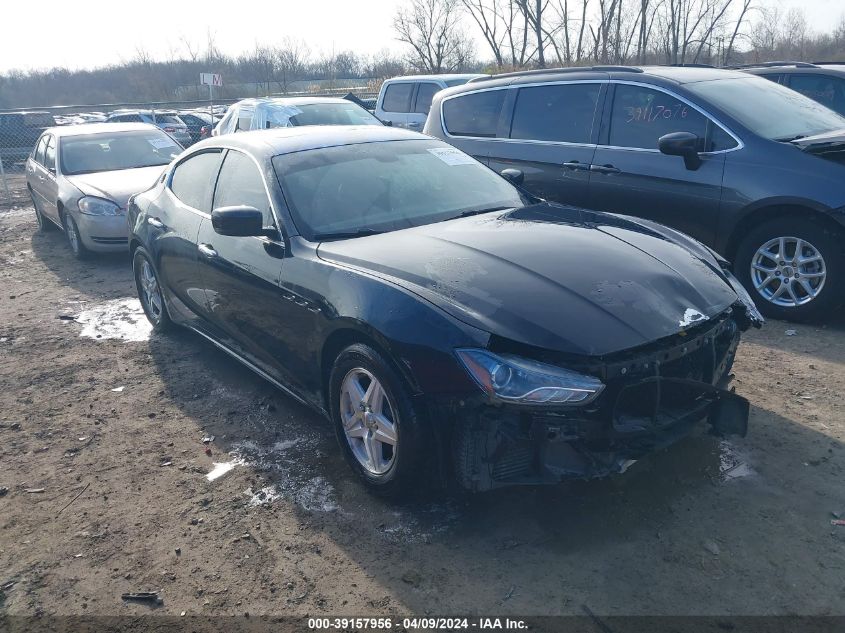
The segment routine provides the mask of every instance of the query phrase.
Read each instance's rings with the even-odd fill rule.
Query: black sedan
[[[344,454],[359,477],[375,492],[402,495],[424,480],[453,478],[474,492],[515,483],[546,483],[611,475],[654,449],[670,444],[706,418],[716,433],[745,433],[749,403],[726,389],[741,331],[762,321],[748,295],[712,251],[684,235],[651,222],[546,203],[523,194],[519,188],[450,145],[412,132],[382,127],[316,128],[281,129],[223,136],[201,142],[179,157],[151,190],[133,197],[128,210],[135,281],[146,314],[159,332],[175,323],[192,329],[301,402],[332,419]]]

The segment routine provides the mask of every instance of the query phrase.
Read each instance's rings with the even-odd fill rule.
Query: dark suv
[[[45,129],[56,125],[56,121],[49,112],[30,111],[28,112],[0,113],[0,158],[4,165],[25,161],[33,149],[35,143]]]
[[[845,263],[842,238],[845,233],[845,118],[781,85],[737,71],[683,67],[594,67],[522,72],[493,76],[440,92],[435,98],[424,132],[447,141],[500,172],[522,182],[527,190],[546,199],[646,218],[677,228],[710,246],[735,263],[735,271],[768,316],[801,320],[825,314],[842,300]]]
[[[845,116],[845,62],[769,62],[756,65],[738,67],[746,72],[763,77],[786,86],[808,97]]]

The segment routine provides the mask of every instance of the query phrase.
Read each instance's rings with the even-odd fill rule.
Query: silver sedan
[[[153,125],[133,123],[127,124],[98,123],[46,129],[27,161],[26,171],[28,188],[32,198],[40,231],[58,227],[65,232],[74,255],[81,259],[93,251],[102,252],[126,249],[128,232],[125,217],[126,204],[130,196],[145,190],[153,185],[164,169],[183,149],[174,139]]]

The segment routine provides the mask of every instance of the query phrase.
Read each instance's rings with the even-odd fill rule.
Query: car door
[[[417,84],[413,99],[414,104],[408,116],[408,128],[420,132],[425,124],[426,119],[431,107],[432,100],[435,94],[444,88],[439,83],[428,81],[422,81]]]
[[[591,174],[590,168],[596,148],[595,141],[605,85],[602,81],[581,81],[529,86],[512,89],[513,107],[511,119],[505,123],[504,135],[508,140],[490,145],[489,166],[498,173],[507,168],[515,168],[523,171],[525,188],[539,197],[566,204],[585,206],[588,200],[588,186]]]
[[[48,133],[44,156],[43,166],[41,166],[41,171],[43,178],[41,183],[44,205],[43,211],[46,216],[57,222],[60,221],[58,210],[57,156],[57,137]]]
[[[379,109],[379,119],[396,127],[408,128],[411,101],[414,90],[414,82],[408,81],[396,81],[388,84],[385,90]]]
[[[279,283],[285,249],[260,169],[254,160],[246,154],[235,150],[228,150],[223,161],[214,195],[213,208],[250,205],[263,213],[267,237],[234,237],[217,234],[210,221],[204,222],[199,235],[199,262],[207,298],[208,320],[215,327],[217,335],[226,340],[228,346],[235,348],[252,362],[276,374],[286,350],[285,338],[289,325],[283,315],[287,301],[283,298]]]
[[[171,172],[166,186],[156,204],[150,207],[147,219],[154,259],[161,279],[169,296],[176,298],[185,317],[207,314],[206,296],[197,261],[198,256],[197,239],[202,223],[210,218],[213,189],[222,160],[223,152],[220,148],[193,153],[178,163]]]
[[[735,138],[688,101],[668,91],[651,86],[631,83],[616,83],[607,98],[599,145],[593,157],[589,187],[589,204],[591,208],[643,217],[675,227],[707,243],[713,243],[717,227],[726,152],[740,145]],[[671,132],[690,132],[699,136],[701,164],[696,168],[687,168],[684,158],[662,154],[658,148],[658,138]]]
[[[43,214],[47,214],[48,202],[46,198],[47,187],[45,186],[46,178],[46,170],[44,167],[46,149],[49,139],[50,134],[43,134],[38,140],[36,144],[35,149],[27,163],[27,181],[33,193],[33,199],[39,210]]]

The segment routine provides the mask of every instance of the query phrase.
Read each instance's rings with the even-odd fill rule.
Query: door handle
[[[592,165],[589,167],[590,171],[606,174],[611,174],[620,173],[621,170],[609,164],[603,165]]]
[[[206,257],[211,258],[217,257],[218,254],[216,250],[214,250],[212,246],[207,244],[198,244],[198,251]]]
[[[164,228],[164,224],[157,218],[153,217],[148,217],[147,222],[150,225],[156,228]]]
[[[421,124],[418,122],[409,122],[408,126],[411,127],[417,128],[420,127]]]
[[[592,168],[590,164],[582,163],[576,160],[571,161],[563,162],[562,166],[571,170],[582,170],[586,171]]]

